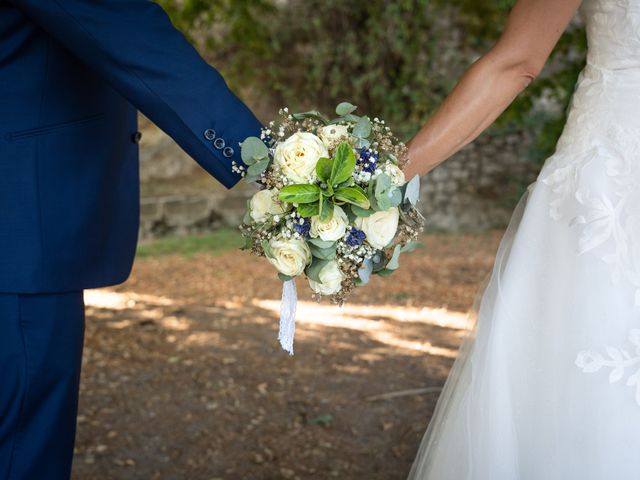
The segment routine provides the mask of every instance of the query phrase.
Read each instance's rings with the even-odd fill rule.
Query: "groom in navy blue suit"
[[[222,77],[204,61],[172,25],[160,6],[148,0],[0,0],[0,479],[25,480],[69,479],[73,450],[84,323],[83,289],[118,284],[128,277],[134,255],[138,226],[138,152],[137,109],[142,111],[227,188],[239,181],[231,162],[241,163],[238,144],[246,137],[259,134],[260,123],[226,85]]]

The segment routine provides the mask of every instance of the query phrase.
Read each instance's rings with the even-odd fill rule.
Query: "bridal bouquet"
[[[422,230],[422,217],[416,208],[419,192],[419,177],[406,182],[402,169],[407,160],[406,146],[397,140],[382,120],[353,114],[357,107],[345,102],[336,107],[336,118],[330,120],[318,112],[289,113],[287,108],[281,110],[279,120],[270,122],[259,137],[249,137],[241,145],[242,160],[248,167],[233,165],[234,170],[241,173],[248,182],[260,184],[261,189],[250,198],[241,230],[246,240],[246,248],[259,256],[263,256],[277,269],[279,278],[285,282],[281,318],[280,339],[284,348],[292,353],[295,310],[295,278],[305,275],[316,297],[330,296],[335,303],[342,304],[347,296],[355,287],[367,284],[372,274],[386,276],[398,269],[400,253],[412,250],[418,244],[414,241]]]

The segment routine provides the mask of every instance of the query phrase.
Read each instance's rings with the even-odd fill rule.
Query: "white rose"
[[[273,190],[263,189],[254,194],[250,201],[250,215],[253,220],[259,223],[266,221],[271,215],[282,215],[285,211],[283,206],[277,199],[277,191]]]
[[[311,261],[311,252],[306,242],[298,239],[285,240],[279,239],[272,239],[269,243],[272,256],[267,258],[276,268],[282,274],[293,277],[297,276],[303,273],[304,269]]]
[[[341,207],[335,205],[332,217],[325,221],[321,221],[318,215],[311,217],[310,235],[315,238],[320,237],[321,240],[328,241],[337,241],[345,235],[348,222],[348,217]]]
[[[319,135],[322,140],[327,147],[327,148],[331,148],[339,144],[341,140],[346,139],[349,135],[348,127],[343,125],[329,125],[321,128]]]
[[[282,171],[287,178],[296,183],[312,183],[316,178],[316,173],[315,169],[319,158],[329,156],[327,149],[321,140],[313,134],[306,132],[296,132],[286,140],[278,144],[274,153],[274,162]]]
[[[357,217],[355,221],[356,226],[365,233],[367,242],[376,249],[383,249],[392,241],[397,231],[399,219],[399,211],[397,207],[394,207],[385,211],[375,213],[367,217]]]
[[[390,163],[385,166],[385,172],[391,179],[392,184],[395,186],[402,186],[406,182],[404,173],[397,165]]]
[[[343,274],[340,269],[337,261],[331,261],[324,266],[320,271],[318,275],[320,282],[317,282],[310,279],[309,284],[313,291],[322,295],[331,295],[341,291],[341,284],[344,278]]]

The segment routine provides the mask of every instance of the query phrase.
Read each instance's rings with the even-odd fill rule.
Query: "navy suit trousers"
[[[84,329],[84,304],[82,291],[68,293],[48,294],[0,294],[0,425],[0,480],[69,480],[73,454]]]

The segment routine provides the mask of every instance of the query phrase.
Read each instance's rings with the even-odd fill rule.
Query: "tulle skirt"
[[[608,480],[618,478],[640,478],[640,406],[636,397],[640,375],[640,312],[633,300],[635,287],[616,280],[598,248],[580,252],[579,230],[551,217],[549,207],[554,198],[552,189],[540,180],[531,186],[519,204],[499,248],[494,269],[478,304],[477,319],[461,349],[437,406],[409,476],[413,480]]]

